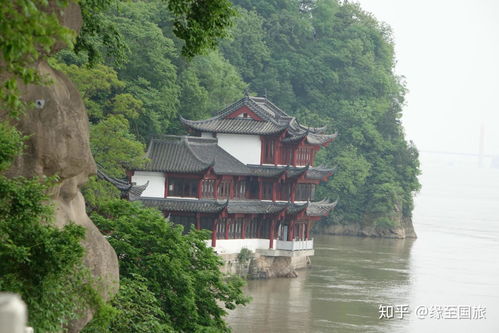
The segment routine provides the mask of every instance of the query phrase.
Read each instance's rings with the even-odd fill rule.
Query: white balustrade
[[[312,250],[313,248],[313,239],[309,240],[297,240],[287,241],[277,240],[276,245],[276,249],[279,250],[295,251],[306,250]]]

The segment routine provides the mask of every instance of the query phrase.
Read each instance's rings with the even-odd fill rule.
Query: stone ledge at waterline
[[[345,224],[339,224],[325,225],[319,228],[319,230],[315,233],[320,234],[365,237],[394,238],[396,239],[417,238],[412,222],[412,218],[402,218],[399,226],[389,228],[385,227],[378,227],[371,225],[362,225],[357,223]]]
[[[243,262],[239,261],[239,254],[219,254],[224,264],[221,269],[223,273],[237,275],[250,280],[255,279],[288,278],[294,278],[298,276],[296,270],[312,267],[310,258],[313,254],[313,250],[308,250],[306,251],[294,251],[297,252],[304,252],[299,255],[287,256],[269,256],[258,253],[254,253],[250,259]]]

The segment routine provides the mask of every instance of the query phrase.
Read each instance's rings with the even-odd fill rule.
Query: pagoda
[[[328,145],[336,138],[336,134],[324,134],[325,128],[314,128],[301,125],[296,118],[289,116],[266,98],[246,96],[217,113],[214,117],[204,120],[180,119],[192,136],[168,136],[152,139],[148,147],[147,156],[149,161],[143,168],[128,171],[128,177],[132,184],[149,183],[138,199],[146,206],[158,208],[173,222],[183,225],[187,230],[193,225],[198,229],[208,229],[211,233],[211,245],[218,254],[238,253],[244,248],[266,255],[275,256],[297,255],[298,251],[308,256],[313,254],[313,240],[309,234],[315,222],[329,214],[337,203],[326,200],[314,201],[316,186],[333,175],[333,169],[314,165],[315,157],[320,148]]]

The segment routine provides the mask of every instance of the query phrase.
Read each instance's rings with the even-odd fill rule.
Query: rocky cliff
[[[378,226],[361,224],[357,223],[324,225],[318,228],[317,233],[322,233],[334,235],[344,235],[349,236],[370,237],[395,238],[399,239],[410,238],[417,238],[411,218],[405,217],[400,219],[396,226],[390,227]]]
[[[35,103],[36,107],[27,111],[21,119],[16,122],[16,127],[29,138],[26,142],[26,149],[7,172],[7,176],[43,177],[57,175],[60,179],[49,194],[55,207],[55,224],[61,227],[71,222],[86,227],[86,236],[83,243],[86,250],[85,262],[101,285],[97,287],[106,300],[118,291],[119,273],[118,261],[114,250],[86,214],[84,199],[79,189],[88,179],[89,175],[95,174],[96,168],[89,146],[89,128],[88,119],[81,96],[71,81],[62,73],[50,67],[46,61],[40,60],[36,65],[37,70],[44,77],[50,80],[51,84],[44,86],[33,85],[21,86],[22,97],[26,101]],[[59,15],[61,22],[66,26],[78,31],[82,21],[79,7],[73,2]],[[69,332],[79,332],[92,317],[90,309],[79,321],[72,323]],[[56,45],[55,51],[63,45]]]

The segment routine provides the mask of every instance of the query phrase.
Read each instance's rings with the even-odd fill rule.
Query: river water
[[[422,155],[423,174],[420,178],[423,188],[416,198],[414,224],[419,239],[413,240],[366,239],[361,238],[319,235],[314,240],[316,250],[311,270],[299,271],[299,278],[248,282],[247,293],[254,298],[249,305],[237,309],[228,315],[227,319],[234,332],[405,332],[413,333],[428,332],[494,332],[499,332],[499,170],[487,167],[479,168],[475,158]],[[391,310],[394,318],[379,319],[380,315],[391,317]]]

